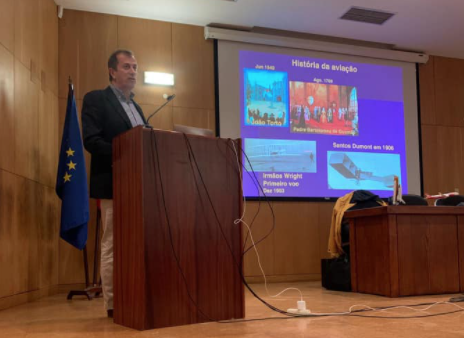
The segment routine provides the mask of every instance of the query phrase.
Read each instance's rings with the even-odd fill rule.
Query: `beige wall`
[[[58,23],[56,15],[56,6],[52,0],[0,0],[0,179],[0,309],[55,292],[58,284],[59,249],[58,244],[59,210],[58,200],[54,191],[58,151]]]
[[[83,95],[90,90],[107,86],[106,58],[115,48],[128,48],[134,51],[138,60],[141,74],[146,70],[164,71],[175,73],[176,85],[171,89],[143,86],[141,80],[136,90],[136,98],[147,115],[162,104],[161,93],[174,93],[178,97],[151,120],[156,128],[170,129],[177,123],[212,129],[215,125],[213,43],[204,40],[202,27],[100,14],[66,10],[62,20],[56,19],[56,7],[52,0],[0,0],[0,116],[0,251],[0,309],[54,292],[60,287],[84,282],[82,254],[58,238],[59,206],[54,190],[59,141],[64,120],[68,75],[74,80],[77,102],[80,111]],[[464,93],[464,61],[432,56],[428,64],[420,66],[421,106],[424,183],[426,192],[433,193],[458,189],[464,191],[463,169]],[[265,241],[258,246],[263,267],[271,281],[320,279],[320,259],[327,256],[327,242],[333,203],[287,202],[272,202],[277,225]],[[272,226],[270,209],[266,203],[248,202],[246,219],[249,223],[259,207],[261,212],[253,224],[255,241],[270,233]],[[260,273],[254,252],[250,251],[245,258],[245,273],[251,281],[260,281]],[[92,219],[89,225],[89,260],[93,259],[95,208],[92,201],[91,209]]]

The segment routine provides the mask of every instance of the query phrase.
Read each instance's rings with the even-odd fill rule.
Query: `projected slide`
[[[404,117],[403,81],[402,67],[347,62],[338,60],[316,59],[294,55],[263,53],[243,50],[239,52],[241,113],[240,125],[244,148],[250,162],[244,156],[243,160],[248,170],[253,169],[267,196],[274,197],[339,197],[353,190],[363,189],[372,191],[384,198],[392,195],[393,176],[398,176],[403,188],[403,192],[407,192],[407,182]],[[248,174],[244,174],[244,192],[246,197],[257,197],[262,195]]]
[[[245,152],[250,160],[255,171],[266,172],[316,172],[316,143],[312,141],[286,140],[256,139],[246,139],[245,144]],[[250,164],[246,163],[247,170],[251,170]]]
[[[356,136],[358,133],[358,111],[356,87],[329,85],[316,83],[290,82],[290,89],[292,101],[290,99],[291,123],[291,131],[298,133],[308,133],[338,135],[351,135]]]
[[[347,189],[356,190],[361,189],[368,190],[372,189],[381,190],[387,190],[391,191],[393,188],[394,176],[401,178],[400,165],[400,156],[396,154],[383,154],[359,152],[328,152],[328,183],[329,189]]]
[[[284,127],[288,126],[287,110],[288,92],[288,87],[287,74],[282,72],[276,72],[255,70],[245,69],[244,71],[246,98],[245,123],[247,125],[269,126],[278,127]]]

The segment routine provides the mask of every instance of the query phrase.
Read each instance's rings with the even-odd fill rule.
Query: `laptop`
[[[183,125],[174,124],[174,126],[173,130],[179,132],[192,135],[198,135],[202,136],[213,137],[215,136],[212,130],[194,127]]]

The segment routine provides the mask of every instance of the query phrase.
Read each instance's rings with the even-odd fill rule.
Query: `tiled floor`
[[[0,312],[0,337],[58,337],[62,338],[79,337],[192,337],[361,337],[464,337],[464,311],[451,314],[425,318],[407,319],[366,318],[344,316],[313,318],[298,318],[261,320],[230,323],[209,323],[145,331],[140,332],[114,324],[106,315],[101,298],[89,301],[82,298],[71,301],[66,301],[66,295],[60,294]],[[395,299],[368,295],[325,291],[317,281],[308,283],[280,284],[269,284],[269,292],[276,293],[289,286],[300,288],[309,307],[313,313],[347,311],[352,305],[361,304],[373,307],[447,301],[451,295],[399,298]],[[414,310],[408,309],[399,309],[377,312],[366,312],[361,315],[389,317],[419,316],[461,310],[457,307],[449,304],[443,304],[431,308],[425,312],[417,310],[425,307],[418,307]],[[268,309],[247,292],[246,297],[246,319],[258,319],[283,316]],[[268,297],[262,284],[253,284],[252,287],[269,302],[282,309],[295,308],[299,293],[292,291],[274,299]],[[464,303],[456,303],[460,306],[464,309]]]

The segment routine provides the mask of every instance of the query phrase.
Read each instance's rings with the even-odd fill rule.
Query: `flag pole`
[[[99,243],[99,237],[101,217],[99,206],[97,212],[95,244],[94,258],[93,281],[93,285],[90,285],[89,276],[87,245],[84,246],[83,251],[84,266],[85,278],[85,290],[72,290],[67,294],[67,299],[70,300],[76,295],[81,295],[86,296],[88,300],[99,296],[102,291],[101,284],[97,284],[98,259]],[[68,76],[68,82],[69,90],[72,91],[74,90],[73,86],[73,82],[71,76]]]

